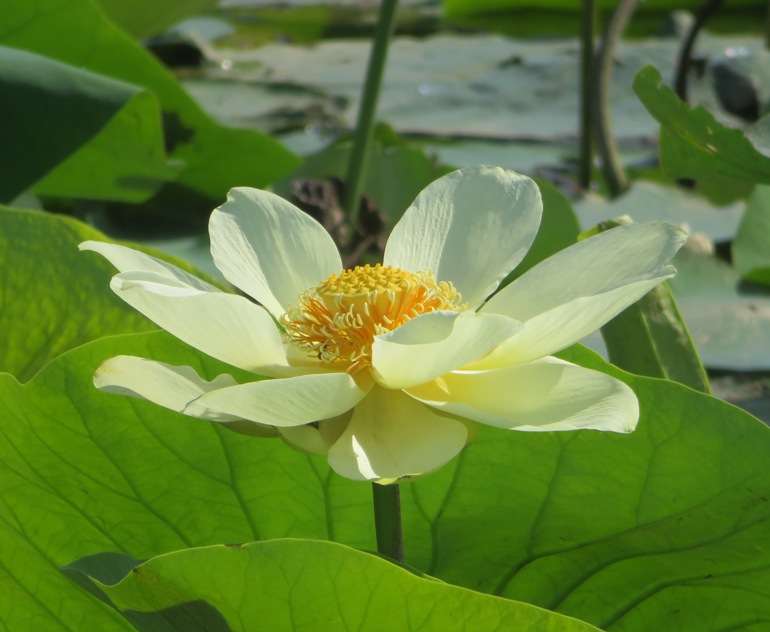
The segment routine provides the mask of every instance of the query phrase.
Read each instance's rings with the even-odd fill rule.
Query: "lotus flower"
[[[215,263],[226,279],[246,296],[221,290],[165,262],[122,246],[90,241],[80,247],[101,253],[120,270],[110,284],[118,296],[171,334],[208,355],[253,374],[255,379],[241,384],[228,374],[207,382],[192,369],[129,356],[110,358],[96,371],[95,383],[100,389],[138,396],[189,416],[249,429],[254,434],[280,434],[292,447],[327,455],[330,466],[343,477],[387,484],[431,472],[451,460],[474,438],[478,423],[519,431],[559,431],[589,429],[630,433],[638,421],[638,402],[632,390],[614,378],[550,356],[589,334],[675,272],[667,262],[683,243],[683,233],[668,223],[627,224],[581,241],[535,266],[496,293],[500,283],[528,252],[539,226],[543,202],[532,179],[500,168],[481,167],[456,171],[439,179],[423,190],[392,231],[381,264],[344,270],[335,244],[321,225],[280,197],[262,190],[235,188],[210,218],[211,251]]]

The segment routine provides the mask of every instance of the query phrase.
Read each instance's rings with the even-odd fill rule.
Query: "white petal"
[[[353,480],[370,480],[386,483],[431,472],[451,460],[465,445],[469,433],[464,423],[418,402],[399,391],[394,391],[375,386],[369,394],[356,408],[346,430],[329,451],[328,460],[331,467],[340,475]]]
[[[330,419],[322,420],[314,424],[278,428],[278,432],[288,445],[296,449],[313,454],[327,454],[329,449],[339,438],[349,423],[352,414],[352,410],[344,414]]]
[[[424,383],[481,357],[517,332],[521,327],[521,323],[500,315],[479,315],[472,312],[434,312],[414,318],[395,330],[376,337],[372,347],[372,366],[376,381],[387,388],[400,389]]]
[[[343,372],[308,375],[279,379],[269,379],[225,388],[205,394],[196,401],[197,405],[215,408],[244,419],[275,426],[297,426],[341,415],[355,406],[368,392],[370,385],[359,386],[351,376]]]
[[[315,286],[327,277],[342,270],[340,255],[331,237],[321,225],[287,201],[266,191],[241,187],[229,191],[227,202],[212,213],[209,225],[212,257],[218,268],[230,282],[261,303],[276,317],[284,313],[287,305],[296,304],[301,293]]]
[[[224,373],[210,382],[201,378],[191,366],[174,366],[141,358],[129,356],[117,356],[106,361],[98,368],[94,376],[94,384],[100,389],[108,392],[142,398],[161,406],[193,417],[222,423],[238,431],[257,436],[276,436],[276,430],[268,426],[243,421],[236,417],[218,410],[194,405],[195,400],[205,393],[234,385],[236,380]]]
[[[522,330],[500,345],[489,354],[463,368],[470,370],[485,370],[519,364],[552,354],[573,344],[592,332],[644,295],[661,282],[675,274],[670,265],[658,275],[623,286],[595,296],[577,298],[568,303],[556,307],[525,322]]]
[[[619,432],[631,432],[635,427],[639,416],[638,402],[632,390],[621,382],[605,374],[574,365],[554,358],[545,358],[528,364],[481,372],[454,372],[425,385],[407,390],[408,394],[431,406],[479,422],[502,428],[529,431],[557,431],[581,429],[592,429]]]
[[[499,313],[524,322],[524,329],[493,354],[501,361],[496,366],[527,361],[553,353],[575,342],[601,326],[661,282],[675,274],[675,269],[665,264],[683,244],[686,235],[673,225],[655,222],[651,223],[624,225],[582,241],[546,259],[492,297],[482,309],[482,313]]]
[[[210,356],[246,370],[275,377],[309,370],[289,367],[280,333],[269,313],[243,296],[225,293],[213,288],[209,291],[196,288],[154,272],[125,272],[112,277],[111,287],[119,297],[171,334]]]
[[[93,251],[99,253],[107,259],[121,272],[151,272],[164,278],[174,285],[184,285],[207,291],[220,291],[210,284],[166,262],[136,250],[120,245],[94,241],[87,241],[79,244],[79,251]]]
[[[534,240],[542,213],[542,202],[538,188],[530,178],[496,167],[476,167],[453,172],[435,181],[422,191],[392,231],[384,253],[384,264],[412,271],[432,271],[437,280],[452,282],[470,308],[474,309],[497,288],[500,282],[523,258]]]
[[[541,262],[492,297],[483,308],[484,313],[500,313],[524,322],[535,316],[576,298],[595,295],[623,285],[664,269],[665,265],[681,247],[686,237],[682,231],[670,224],[659,222],[622,225],[584,240],[561,251]]]

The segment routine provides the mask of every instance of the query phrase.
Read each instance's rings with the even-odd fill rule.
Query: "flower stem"
[[[404,562],[403,537],[401,519],[400,496],[400,486],[396,484],[384,485],[372,483],[376,538],[378,552],[398,562]]]
[[[694,21],[686,34],[679,56],[674,84],[674,88],[681,101],[688,102],[687,82],[690,69],[692,65],[692,53],[698,34],[706,23],[722,6],[724,0],[707,0],[698,11]]]
[[[582,0],[581,17],[581,95],[580,118],[580,145],[578,165],[578,171],[579,183],[583,189],[588,189],[591,183],[593,156],[592,138],[593,130],[593,89],[594,45],[597,14],[595,0]]]
[[[378,22],[376,27],[372,49],[369,59],[364,87],[357,120],[353,146],[350,158],[345,186],[345,208],[349,221],[355,226],[359,208],[364,176],[365,176],[373,130],[378,98],[386,59],[388,46],[395,22],[395,17],[398,0],[382,0]]]
[[[628,179],[622,164],[612,130],[610,111],[610,95],[611,79],[615,50],[636,8],[641,0],[620,0],[607,25],[598,51],[594,77],[596,94],[594,114],[596,118],[595,125],[598,152],[602,159],[602,169],[610,199],[620,196],[628,187]]]

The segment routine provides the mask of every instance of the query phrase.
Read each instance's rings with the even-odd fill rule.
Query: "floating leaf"
[[[714,257],[683,249],[673,261],[678,273],[670,282],[673,292],[703,363],[708,367],[739,370],[766,370],[770,368],[770,291],[758,285],[750,286],[743,284],[740,274],[726,263]]]
[[[719,242],[728,241],[734,237],[744,209],[744,203],[740,202],[721,207],[714,207],[703,197],[686,190],[649,181],[637,180],[631,184],[630,190],[613,200],[589,192],[573,205],[584,231],[601,222],[627,214],[635,221],[666,221],[686,226],[689,232],[706,234],[711,240]]]

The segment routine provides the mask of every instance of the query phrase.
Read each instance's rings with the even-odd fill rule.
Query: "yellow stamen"
[[[397,328],[418,315],[439,310],[457,311],[465,308],[460,303],[461,297],[450,282],[436,282],[431,272],[410,272],[390,266],[368,264],[330,276],[316,287],[302,294],[297,305],[291,305],[281,319],[289,341],[325,363],[345,362],[347,372],[354,373],[371,364],[371,346],[375,336]]]

